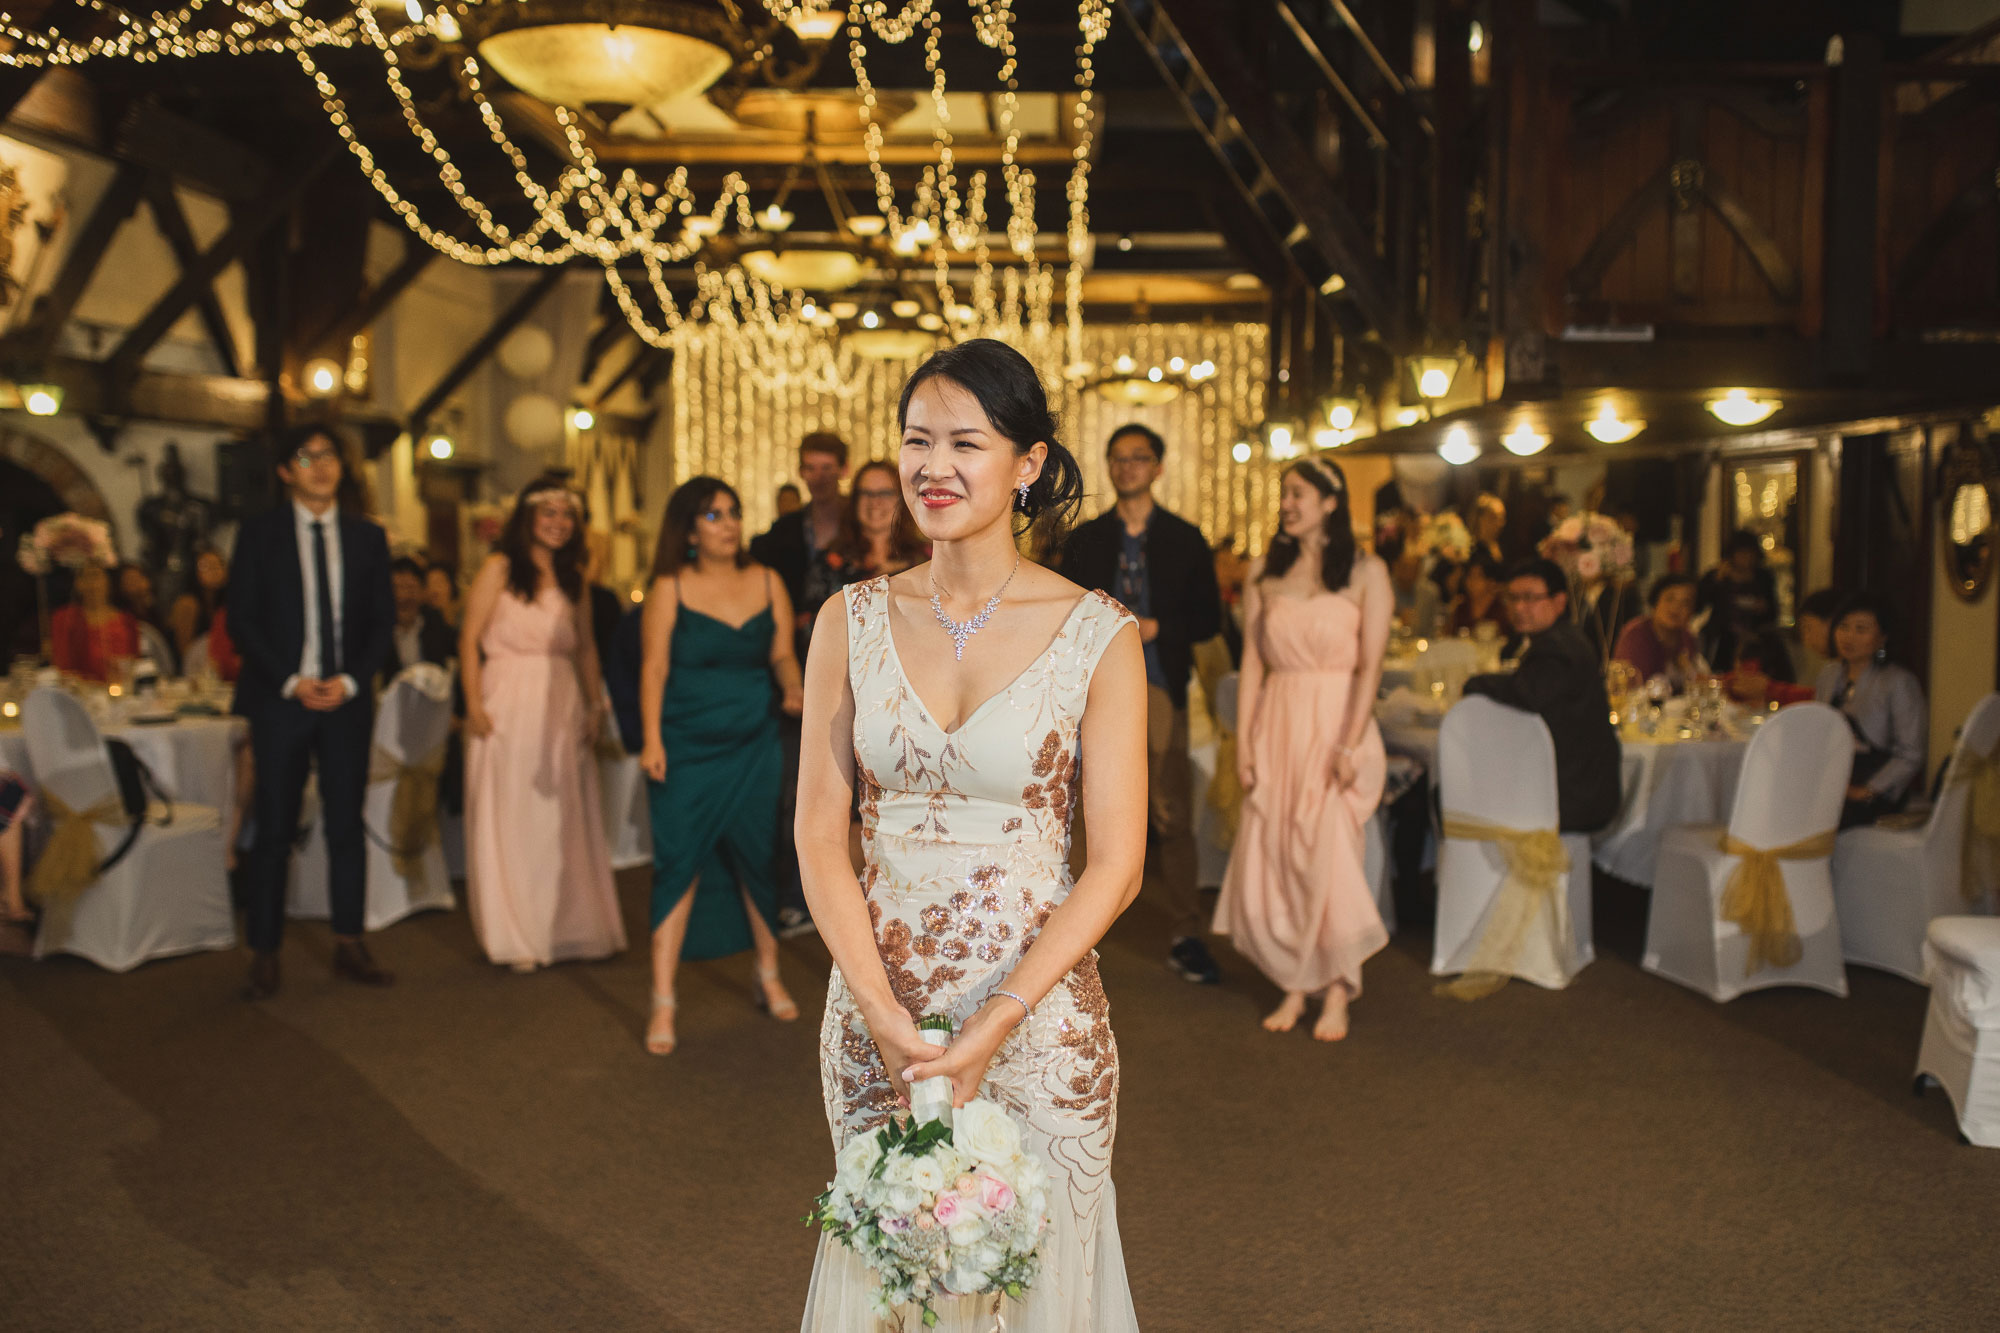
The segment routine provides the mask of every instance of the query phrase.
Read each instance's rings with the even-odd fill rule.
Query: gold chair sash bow
[[[1721,918],[1738,926],[1749,940],[1744,976],[1748,977],[1764,966],[1787,969],[1802,958],[1802,947],[1779,862],[1783,860],[1817,860],[1832,855],[1837,830],[1829,830],[1778,848],[1760,849],[1724,832],[1720,839],[1721,851],[1741,858],[1727,885],[1721,901]]]
[[[73,810],[53,793],[43,789],[38,796],[52,817],[53,828],[49,841],[36,862],[25,887],[29,897],[49,908],[70,903],[95,880],[99,860],[94,825],[123,829],[130,823],[120,796],[116,791],[84,811]]]
[[[1470,1001],[1501,990],[1515,973],[1531,927],[1545,909],[1554,912],[1565,950],[1572,927],[1559,894],[1560,878],[1572,868],[1569,854],[1557,830],[1519,830],[1446,811],[1442,822],[1445,837],[1494,843],[1506,861],[1506,876],[1487,915],[1487,923],[1461,977],[1438,985],[1435,993]]]
[[[1986,886],[1978,872],[1981,868],[1977,852],[1982,846],[1987,849],[1989,866],[2000,860],[2000,758],[1961,747],[1953,762],[1948,784],[1969,786],[1967,821],[1963,836],[1961,858],[1961,894],[1968,904],[1975,904],[1985,897]]]
[[[398,874],[410,881],[421,877],[421,856],[437,833],[438,784],[445,764],[445,747],[440,746],[434,754],[405,765],[378,746],[372,748],[368,782],[395,781],[390,808],[387,848]]]

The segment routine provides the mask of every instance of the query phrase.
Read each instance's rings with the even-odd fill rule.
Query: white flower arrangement
[[[996,1311],[1001,1295],[1020,1299],[1039,1273],[1039,1244],[1048,1226],[1048,1173],[1044,1162],[1024,1148],[1020,1126],[1000,1105],[979,1097],[956,1111],[951,1121],[898,1119],[874,1133],[855,1136],[836,1155],[836,1176],[805,1218],[856,1252],[878,1277],[874,1312],[894,1323],[898,1306],[917,1305],[926,1328],[936,1325],[935,1300],[993,1292]]]
[[[30,533],[23,535],[16,552],[17,562],[26,573],[36,576],[45,575],[58,565],[74,570],[90,565],[108,568],[118,563],[107,523],[71,512],[66,512],[42,519]]]

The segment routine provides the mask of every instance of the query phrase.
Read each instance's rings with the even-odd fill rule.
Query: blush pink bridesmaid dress
[[[601,809],[597,763],[575,665],[576,640],[574,607],[558,588],[548,587],[531,603],[508,591],[500,594],[483,634],[482,697],[493,728],[491,735],[466,741],[466,822],[468,902],[475,933],[492,962],[521,966],[607,957],[626,946]]]
[[[1346,982],[1352,997],[1360,995],[1362,963],[1386,944],[1388,936],[1367,881],[1364,867],[1365,823],[1376,810],[1385,783],[1386,753],[1372,716],[1354,755],[1357,779],[1346,791],[1335,791],[1328,774],[1339,746],[1365,645],[1360,603],[1343,592],[1309,596],[1266,595],[1257,624],[1252,626],[1265,675],[1244,743],[1252,757],[1257,784],[1244,800],[1240,827],[1219,899],[1213,928],[1282,990],[1317,994],[1335,981]]]

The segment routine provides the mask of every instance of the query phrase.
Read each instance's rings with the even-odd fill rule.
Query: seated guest
[[[1474,631],[1480,624],[1490,624],[1503,630],[1507,627],[1504,573],[1496,561],[1485,549],[1475,549],[1464,567],[1460,594],[1446,619],[1445,632],[1454,635],[1462,631]]]
[[[441,614],[425,601],[423,569],[410,557],[399,557],[391,562],[391,584],[394,597],[395,615],[390,656],[383,669],[381,683],[384,687],[405,669],[421,661],[447,667],[454,659],[457,648],[456,636]]]
[[[1840,827],[1871,823],[1903,806],[1923,772],[1928,718],[1921,685],[1911,671],[1888,661],[1889,621],[1884,607],[1873,599],[1860,595],[1847,601],[1832,620],[1832,643],[1836,659],[1823,669],[1816,684],[1816,698],[1842,711],[1854,733],[1855,756]]]
[[[1820,674],[1833,658],[1830,636],[1832,619],[1846,600],[1839,590],[1829,587],[1814,591],[1801,600],[1796,611],[1795,640],[1789,647],[1793,667],[1792,678],[1809,686],[1816,682]]]
[[[1418,587],[1412,614],[1406,623],[1411,632],[1417,636],[1427,638],[1446,633],[1446,627],[1461,598],[1466,564],[1444,555],[1438,555]]]
[[[1633,665],[1643,682],[1664,676],[1675,694],[1682,694],[1695,679],[1709,673],[1689,624],[1696,601],[1696,581],[1686,574],[1670,573],[1656,580],[1649,592],[1647,615],[1630,620],[1618,637],[1612,659]]]
[[[1491,493],[1482,493],[1477,497],[1468,516],[1468,525],[1473,535],[1473,554],[1484,552],[1496,567],[1505,568],[1505,553],[1501,543],[1507,527],[1507,511],[1504,502]]]
[[[1550,730],[1556,756],[1560,831],[1583,833],[1601,829],[1616,815],[1621,799],[1621,752],[1597,658],[1582,631],[1568,616],[1567,579],[1559,566],[1545,558],[1534,558],[1517,567],[1507,584],[1505,599],[1513,629],[1527,640],[1515,672],[1474,676],[1464,686],[1466,695],[1483,695],[1505,705],[1539,715]]]
[[[227,630],[227,610],[225,606],[217,611],[208,634],[210,666],[216,678],[224,682],[233,683],[237,680],[241,666],[241,658]]]
[[[1765,563],[1764,545],[1755,533],[1741,529],[1731,536],[1722,562],[1701,577],[1697,594],[1697,607],[1710,613],[1701,635],[1704,654],[1719,672],[1736,667],[1739,654],[1749,645],[1760,642],[1762,634],[1775,623],[1777,607],[1775,578]]]
[[[134,617],[110,604],[110,581],[105,569],[88,564],[74,573],[72,584],[73,602],[54,611],[50,623],[52,656],[56,667],[91,680],[107,681],[127,662],[139,653],[138,625]]]
[[[212,631],[216,615],[225,604],[228,574],[227,563],[216,550],[204,547],[196,556],[194,585],[175,599],[168,616],[168,626],[178,651],[184,654],[195,640]]]
[[[450,565],[433,561],[424,572],[425,599],[443,618],[448,626],[456,630],[459,624],[460,612],[460,596],[456,572]]]
[[[113,583],[112,603],[133,617],[139,637],[139,656],[151,659],[161,675],[179,675],[179,653],[160,617],[152,578],[145,568],[136,564],[127,563],[118,566]]]

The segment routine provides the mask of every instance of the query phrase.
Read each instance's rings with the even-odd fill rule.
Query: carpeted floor
[[[77,960],[0,960],[0,1327],[12,1330],[782,1330],[796,1327],[814,1240],[796,1220],[831,1168],[815,1064],[824,951],[813,938],[787,946],[786,970],[807,1019],[781,1027],[751,1009],[748,959],[695,966],[682,984],[682,1049],[665,1060],[643,1055],[644,953],[517,978],[480,961],[462,912],[412,919],[374,946],[402,983],[381,994],[331,983],[324,928],[294,930],[283,995],[260,1007],[236,999],[242,956],[201,955],[113,977]],[[1335,1048],[1261,1033],[1255,1020],[1276,994],[1225,950],[1222,988],[1188,987],[1162,968],[1159,924],[1142,904],[1117,927],[1102,952],[1125,1068],[1115,1172],[1135,1301],[1147,1330],[1977,1328],[2000,1324],[2000,1153],[1960,1146],[1944,1096],[1910,1094],[1925,995],[1911,983],[1855,968],[1846,1002],[1812,992],[1763,992],[1722,1007],[1638,971],[1637,891],[1600,884],[1600,960],[1563,994],[1517,986],[1472,1006],[1432,996],[1424,937],[1408,933],[1370,964],[1351,1039]],[[643,872],[621,880],[634,938],[643,926]]]

